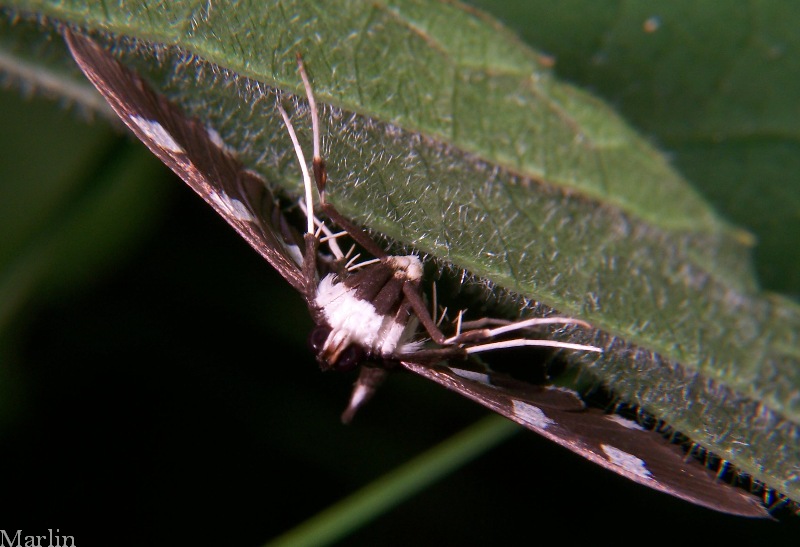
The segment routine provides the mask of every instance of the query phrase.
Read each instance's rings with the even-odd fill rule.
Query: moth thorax
[[[332,273],[322,279],[317,289],[315,302],[324,321],[313,331],[310,342],[323,369],[347,370],[368,359],[386,360],[394,358],[402,352],[416,330],[417,320],[404,294],[405,285],[418,292],[422,273],[422,264],[416,256],[389,256],[355,271],[342,280]]]

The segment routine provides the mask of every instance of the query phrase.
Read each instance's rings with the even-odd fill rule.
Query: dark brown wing
[[[260,176],[244,168],[226,149],[219,136],[196,119],[185,116],[177,106],[155,91],[137,74],[124,66],[96,43],[88,37],[66,30],[65,39],[73,56],[83,72],[104,97],[120,118],[148,148],[208,203],[301,294],[305,294],[302,270],[298,262],[302,260],[301,249],[279,234],[281,218],[274,199]]]
[[[404,361],[403,367],[477,402],[603,467],[643,485],[707,508],[735,515],[753,517],[769,517],[768,513],[757,497],[749,494],[742,489],[721,481],[701,463],[687,458],[679,447],[669,442],[656,432],[648,430],[620,416],[607,414],[597,409],[583,408],[578,394],[564,389],[533,386],[519,382],[494,385],[490,376],[447,366],[432,367]]]

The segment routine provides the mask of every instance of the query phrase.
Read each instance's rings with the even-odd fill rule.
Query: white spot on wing
[[[578,392],[572,389],[566,387],[553,385],[548,385],[544,388],[549,391],[556,391],[568,394],[573,396],[576,400],[581,402],[583,404],[582,398]]]
[[[515,417],[537,429],[544,430],[551,426],[556,424],[556,422],[546,416],[544,412],[539,408],[533,405],[517,400],[513,400],[513,413]]]
[[[206,130],[210,140],[216,147],[220,149],[224,152],[230,155],[235,155],[235,150],[228,146],[224,141],[216,130],[211,127],[206,126]]]
[[[616,448],[610,445],[602,444],[601,447],[611,462],[623,468],[630,473],[646,479],[654,479],[651,473],[646,467],[645,461],[631,454]]]
[[[304,262],[304,258],[302,253],[297,245],[286,245],[285,247],[289,255],[295,262],[298,266],[302,267]]]
[[[247,208],[241,201],[229,197],[223,192],[211,192],[210,197],[214,204],[224,211],[227,216],[235,218],[238,220],[248,222],[254,222],[254,217]]]
[[[489,375],[468,370],[453,368],[449,369],[458,376],[463,378],[481,383],[487,385],[491,386]]]
[[[172,136],[159,122],[152,120],[148,120],[140,116],[133,115],[129,118],[135,124],[147,135],[149,139],[162,149],[172,153],[185,153],[184,149],[176,142]]]
[[[206,127],[207,134],[212,143],[219,148],[225,149],[225,144],[220,135],[216,130],[210,127]]]
[[[635,430],[645,431],[645,428],[633,421],[625,418],[619,415],[613,414],[606,416],[606,420],[607,419],[614,422],[628,429]]]

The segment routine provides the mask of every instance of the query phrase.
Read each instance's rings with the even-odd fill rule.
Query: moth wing
[[[769,517],[768,513],[757,497],[718,479],[715,474],[701,463],[685,456],[683,450],[660,435],[620,416],[607,414],[598,409],[585,408],[577,393],[565,389],[539,386],[517,382],[519,389],[511,383],[494,385],[489,375],[441,365],[434,367],[403,361],[403,367],[473,400],[601,466],[638,483],[707,508],[735,515],[753,517]]]
[[[245,169],[238,160],[227,151],[219,136],[196,119],[185,116],[175,104],[153,90],[147,82],[134,72],[123,65],[91,39],[66,29],[64,34],[68,47],[82,71],[103,96],[119,117],[148,148],[211,206],[301,294],[305,294],[305,283],[302,273],[302,247],[280,232],[286,225],[273,196],[260,175]]]

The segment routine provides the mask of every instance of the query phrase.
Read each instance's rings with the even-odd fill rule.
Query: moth
[[[761,517],[769,515],[756,497],[719,479],[704,464],[685,456],[683,450],[657,433],[621,416],[586,407],[579,395],[571,390],[531,384],[493,372],[468,358],[471,354],[511,347],[542,346],[565,350],[601,352],[603,348],[524,336],[531,328],[554,323],[582,329],[590,326],[580,320],[564,317],[533,318],[513,322],[487,319],[461,324],[460,317],[453,335],[445,335],[427,306],[421,289],[423,268],[417,255],[390,256],[361,229],[324,200],[328,172],[320,151],[319,115],[310,82],[299,55],[298,66],[311,112],[313,139],[313,157],[310,170],[290,117],[278,97],[276,104],[292,141],[304,182],[306,227],[302,236],[289,224],[261,175],[244,167],[217,134],[198,119],[184,115],[178,106],[156,91],[137,73],[127,68],[88,36],[65,29],[65,39],[77,64],[131,131],[158,157],[210,205],[305,299],[316,326],[309,339],[322,369],[344,371],[360,367],[358,378],[342,420],[348,423],[393,369],[404,369],[435,382],[481,404],[601,466],[638,483],[704,507],[740,516]],[[340,249],[336,239],[345,233],[375,259],[357,262]],[[315,208],[343,231],[336,233],[316,216]]]

